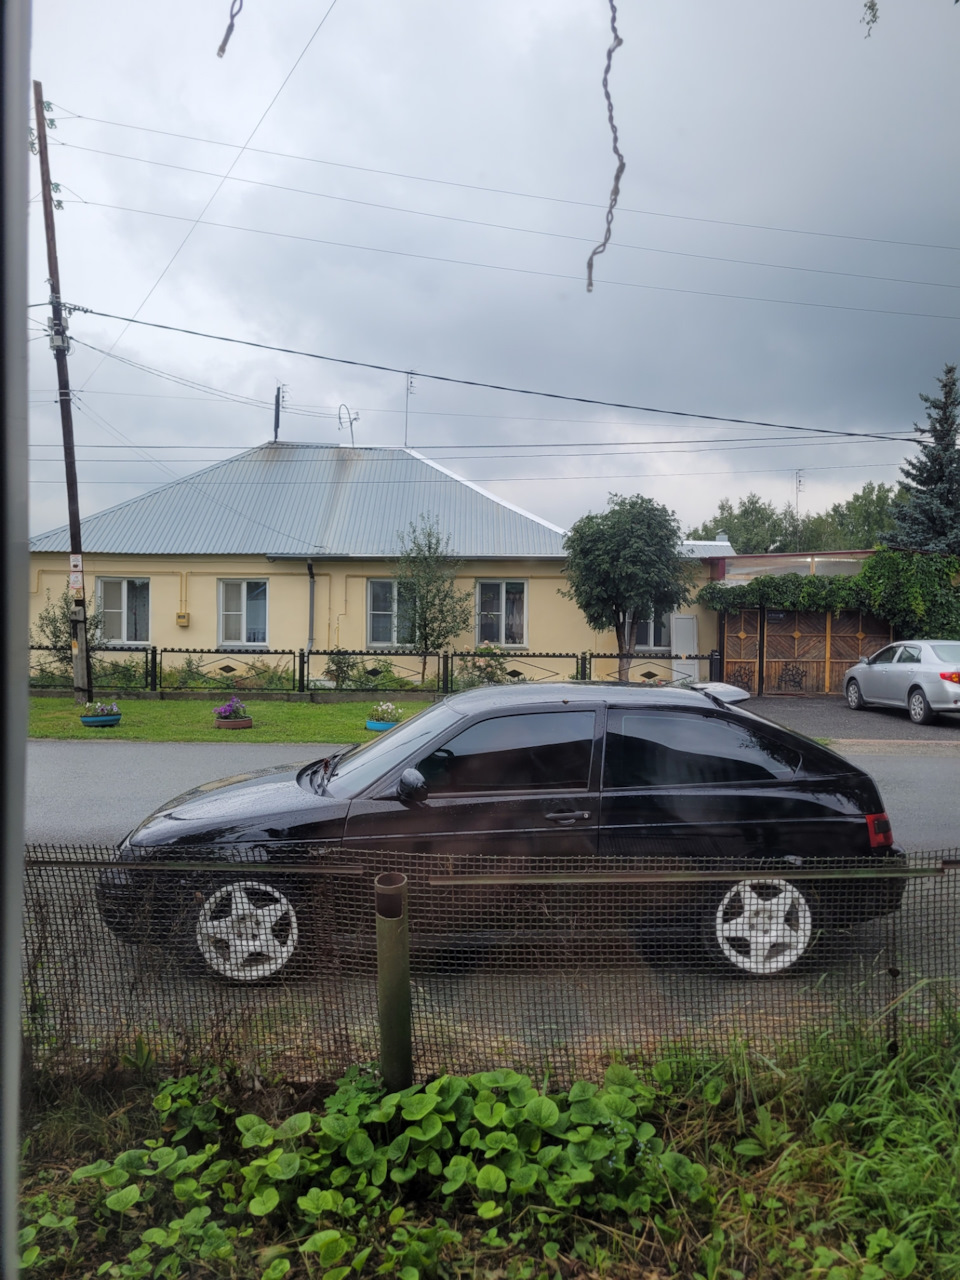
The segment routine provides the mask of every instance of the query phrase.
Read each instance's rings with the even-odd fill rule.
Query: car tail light
[[[940,673],[940,677],[942,680],[951,682],[956,684],[960,684],[960,671],[945,671]]]
[[[868,828],[870,848],[878,848],[893,846],[892,825],[886,813],[866,815]]]

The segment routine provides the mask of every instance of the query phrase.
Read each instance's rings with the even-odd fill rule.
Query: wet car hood
[[[231,844],[258,841],[309,840],[340,835],[347,808],[346,802],[303,789],[298,783],[298,775],[310,761],[246,772],[202,784],[163,804],[126,838],[124,847],[149,847],[173,844]]]

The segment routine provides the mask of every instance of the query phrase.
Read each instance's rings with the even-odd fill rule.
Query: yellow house
[[[102,613],[102,639],[122,657],[132,649],[157,649],[165,672],[181,664],[188,650],[206,671],[240,670],[254,660],[292,668],[299,650],[314,654],[308,665],[310,683],[318,682],[329,650],[388,652],[397,674],[419,677],[419,664],[407,647],[403,601],[393,570],[405,533],[423,517],[436,521],[461,565],[459,582],[474,598],[474,625],[454,642],[459,651],[493,644],[507,652],[510,669],[533,679],[571,677],[575,665],[566,655],[616,652],[615,636],[592,633],[575,604],[563,597],[563,530],[465,480],[411,449],[346,447],[273,441],[82,520],[83,569],[86,592]],[[716,615],[693,606],[667,618],[647,620],[641,627],[635,676],[707,677],[706,663],[692,658],[716,648]],[[31,623],[47,602],[62,595],[69,570],[69,532],[65,526],[31,539]],[[728,542],[685,543],[686,554],[701,563],[698,583],[723,575],[722,562],[733,554]],[[594,662],[594,678],[615,674],[615,659]]]

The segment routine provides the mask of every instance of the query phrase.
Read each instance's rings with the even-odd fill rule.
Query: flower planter
[[[240,717],[242,718],[223,719],[215,718],[215,724],[218,729],[238,730],[252,728],[253,722],[252,717]]]
[[[371,720],[368,719],[365,726],[367,730],[377,731],[378,732],[387,730],[393,728],[398,722]]]
[[[109,715],[80,715],[81,723],[86,727],[112,727],[120,723],[121,718],[121,714],[113,714]]]

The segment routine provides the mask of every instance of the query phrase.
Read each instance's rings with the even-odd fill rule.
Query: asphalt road
[[[28,743],[27,768],[26,835],[28,843],[113,845],[155,808],[200,782],[283,763],[296,764],[321,757],[326,744],[249,744],[233,741],[204,744],[33,740]],[[851,712],[840,698],[779,698],[755,698],[746,705],[752,710],[807,736],[830,739],[836,750],[873,775],[879,786],[898,841],[911,852],[960,847],[960,828],[955,797],[960,774],[960,716],[943,718],[929,726],[912,726],[905,714],[891,711]]]

